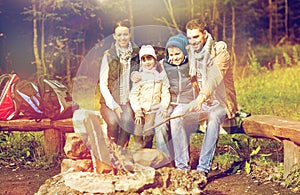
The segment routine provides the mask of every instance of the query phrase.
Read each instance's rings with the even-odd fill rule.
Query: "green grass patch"
[[[255,76],[251,75],[245,78],[241,79],[236,79],[235,85],[237,93],[237,98],[240,108],[243,110],[249,111],[253,114],[266,114],[273,115],[290,118],[291,119],[300,120],[300,116],[299,112],[300,108],[299,100],[300,88],[300,66],[295,66],[293,67],[285,68],[272,71],[267,71],[259,74]]]

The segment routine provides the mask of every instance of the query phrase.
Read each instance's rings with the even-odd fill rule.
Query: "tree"
[[[35,60],[36,67],[37,71],[37,75],[41,75],[44,71],[42,65],[39,53],[38,41],[38,37],[37,20],[37,15],[36,0],[32,0],[32,6],[33,20],[32,18],[33,26],[33,49]]]
[[[96,16],[95,12],[99,12],[100,7],[91,3],[86,3],[79,0],[66,1],[48,0],[42,0],[40,1],[32,0],[32,8],[28,8],[23,14],[27,15],[29,20],[32,20],[33,24],[33,47],[37,72],[37,75],[48,74],[57,76],[57,68],[65,67],[65,77],[68,84],[71,84],[72,72],[71,64],[77,61],[78,56],[85,56],[85,39],[86,33],[84,32],[90,30],[85,27],[85,21],[93,22],[98,24],[99,20]],[[79,21],[74,22],[75,18]]]
[[[163,23],[168,27],[171,29],[171,28],[175,28],[178,32],[182,32],[181,31],[178,25],[177,21],[175,17],[173,4],[172,4],[171,0],[163,0],[165,6],[170,17],[171,21],[171,22],[166,19],[165,17],[157,18],[155,19]]]

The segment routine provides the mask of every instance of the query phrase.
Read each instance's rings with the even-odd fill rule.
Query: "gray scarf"
[[[122,66],[121,67],[120,83],[120,103],[121,105],[125,105],[129,100],[129,96],[130,86],[129,82],[130,76],[130,68],[131,58],[133,51],[132,45],[130,41],[127,49],[121,49],[117,43],[115,44],[118,57]]]
[[[214,42],[210,33],[207,33],[207,39],[205,44],[199,51],[195,51],[190,45],[191,56],[190,54],[190,75],[192,76],[196,76],[197,74],[197,79],[199,83],[200,89],[203,86],[207,78],[207,67],[211,64],[212,60],[212,58],[210,54],[212,48],[213,42]]]

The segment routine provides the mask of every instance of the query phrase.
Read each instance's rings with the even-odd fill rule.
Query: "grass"
[[[240,108],[243,110],[249,111],[253,114],[267,114],[279,116],[284,117],[291,119],[300,120],[299,110],[300,110],[299,100],[300,88],[300,77],[298,76],[300,72],[300,66],[295,66],[271,71],[266,71],[261,73],[257,75],[250,75],[245,78],[238,78],[235,83],[237,94],[237,98]]]

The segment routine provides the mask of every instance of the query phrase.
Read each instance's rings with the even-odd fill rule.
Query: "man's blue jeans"
[[[190,134],[196,132],[199,126],[199,120],[207,120],[207,127],[206,131],[202,145],[201,153],[199,159],[197,170],[207,173],[210,171],[220,130],[220,126],[225,120],[226,116],[226,112],[225,108],[215,101],[212,105],[208,106],[204,103],[201,111],[197,112],[193,112],[189,113],[183,117],[178,118],[170,121],[171,132],[174,150],[175,159],[175,164],[176,168],[184,170],[190,170],[189,159],[189,154],[188,147],[190,143]],[[177,106],[173,111],[171,116],[181,115],[186,105],[182,104]]]

